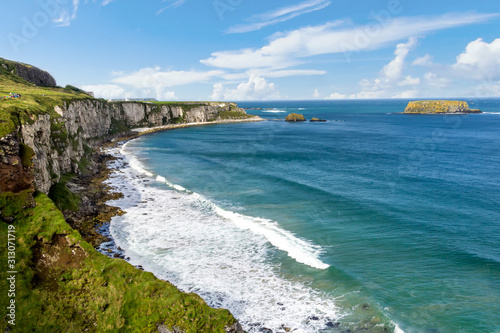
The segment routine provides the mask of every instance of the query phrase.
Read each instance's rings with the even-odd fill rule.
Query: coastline
[[[138,269],[145,271],[141,264],[132,265],[129,257],[125,257],[125,252],[111,235],[110,226],[114,217],[127,214],[118,207],[112,206],[109,202],[122,198],[123,194],[109,185],[108,181],[113,172],[119,172],[125,162],[120,160],[123,155],[113,156],[109,151],[120,149],[128,142],[143,135],[172,129],[217,124],[266,121],[257,116],[246,119],[231,119],[219,121],[182,124],[175,124],[150,128],[136,129],[123,136],[104,143],[96,147],[92,160],[91,175],[76,178],[68,182],[68,187],[84,198],[82,208],[77,212],[65,212],[66,218],[71,227],[79,231],[84,239],[88,242],[99,252],[112,259],[121,259]],[[237,322],[230,332],[239,333],[244,331]],[[157,277],[160,280],[170,283],[170,281]]]
[[[212,125],[219,124],[234,123],[255,122],[268,121],[258,116],[254,116],[254,117],[242,119],[231,119],[219,120],[208,122],[183,123],[181,124],[170,124],[162,126],[152,127],[136,128],[131,130],[131,131],[140,135],[148,134],[166,130],[173,129],[190,127],[199,126]]]

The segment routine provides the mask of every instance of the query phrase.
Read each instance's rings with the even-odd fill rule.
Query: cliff
[[[156,103],[123,102],[109,103],[104,100],[88,99],[70,101],[59,106],[55,106],[53,111],[37,115],[35,119],[20,125],[20,132],[24,143],[33,148],[36,156],[33,160],[35,171],[35,184],[37,189],[45,193],[49,191],[51,186],[59,181],[61,174],[68,173],[81,173],[85,160],[85,155],[92,146],[110,138],[128,132],[134,128],[153,127],[171,124],[202,122],[208,122],[235,117],[245,118],[249,116],[241,110],[233,103]]]
[[[6,70],[15,75],[20,77],[26,81],[31,83],[37,86],[48,87],[56,87],[56,81],[49,73],[38,68],[30,65],[10,61],[0,58],[0,64],[4,70]]]
[[[92,332],[115,331],[166,332],[242,332],[241,326],[227,310],[210,308],[198,295],[183,293],[167,282],[158,280],[151,274],[140,271],[122,260],[113,260],[98,253],[82,237],[79,232],[69,226],[61,212],[47,194],[57,202],[57,198],[81,209],[84,201],[73,200],[75,195],[68,190],[65,182],[76,174],[86,173],[94,163],[90,158],[96,155],[93,147],[117,137],[131,134],[131,129],[196,122],[207,122],[226,119],[246,119],[251,117],[233,103],[191,102],[182,103],[176,102],[150,103],[126,102],[108,103],[71,88],[41,87],[52,83],[49,77],[27,65],[20,65],[0,59],[0,223],[2,244],[7,244],[7,229],[15,234],[15,264],[8,268],[7,246],[0,247],[0,278],[5,281],[8,271],[16,271],[15,313],[16,327],[9,323],[8,297],[0,297],[0,330],[7,331],[14,329],[19,332],[38,331]],[[0,292],[3,296],[8,294],[7,285],[2,283]],[[22,95],[16,98],[3,98],[11,92]],[[94,221],[102,220],[98,215]]]
[[[410,114],[462,114],[477,113],[481,113],[481,111],[476,109],[470,109],[468,103],[464,101],[458,101],[436,100],[431,100],[429,101],[413,101],[409,103],[404,112]]]

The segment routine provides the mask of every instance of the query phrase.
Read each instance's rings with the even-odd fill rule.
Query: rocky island
[[[0,96],[5,96],[0,103],[0,235],[3,244],[0,249],[0,279],[14,281],[10,285],[2,282],[0,290],[0,331],[5,332],[16,331],[25,332],[243,332],[241,326],[228,310],[210,308],[199,295],[182,293],[173,285],[135,267],[124,260],[111,258],[97,252],[96,225],[109,220],[114,215],[122,213],[112,208],[106,209],[106,189],[102,184],[86,190],[81,190],[100,174],[110,156],[95,149],[107,142],[138,136],[133,129],[235,121],[251,121],[261,119],[248,114],[234,103],[206,102],[108,102],[94,97],[72,86],[58,87],[50,74],[35,67],[0,58]]]
[[[463,101],[437,100],[426,100],[422,101],[410,101],[404,112],[406,114],[461,114],[482,113],[479,109],[470,109],[470,108],[467,102]]]
[[[285,119],[285,121],[290,122],[305,122],[306,120],[304,116],[300,114],[290,113]]]

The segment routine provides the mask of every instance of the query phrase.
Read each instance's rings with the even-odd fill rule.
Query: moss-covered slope
[[[82,240],[79,234],[68,226],[62,215],[49,198],[40,193],[35,196],[36,207],[26,207],[26,197],[7,195],[3,193],[0,199],[0,209],[10,207],[16,209],[14,222],[16,241],[16,309],[15,326],[8,326],[18,332],[155,332],[159,324],[171,330],[175,327],[186,332],[225,332],[225,328],[237,322],[227,310],[209,308],[198,295],[183,293],[169,283],[156,279],[152,274],[141,271],[122,260],[113,260],[98,253],[87,243]],[[1,283],[0,314],[2,318],[0,328],[3,333],[7,326],[7,284]],[[6,281],[8,274],[6,246],[1,246],[0,251],[0,268],[2,281]],[[0,244],[7,244],[7,231],[10,225],[0,221]]]

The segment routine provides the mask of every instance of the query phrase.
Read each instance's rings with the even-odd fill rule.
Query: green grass
[[[219,116],[222,120],[231,119],[246,119],[256,117],[253,115],[249,115],[241,112],[235,111],[221,111],[220,113],[219,111]]]
[[[187,332],[224,332],[224,327],[232,324],[236,321],[227,310],[209,308],[198,295],[182,293],[170,283],[156,279],[152,274],[138,270],[123,260],[111,259],[96,252],[88,243],[84,242],[79,234],[67,225],[61,213],[48,197],[42,194],[36,194],[36,207],[18,210],[14,224],[17,238],[16,265],[17,274],[16,309],[16,332],[155,332],[157,323],[163,323],[171,329],[175,326]],[[72,253],[79,252],[86,254],[77,267],[66,267],[61,264],[54,264],[50,271],[50,283],[40,283],[35,270],[33,260],[36,248],[49,252],[56,235],[64,235],[69,242],[60,252],[71,257]],[[3,245],[0,249],[0,274],[3,281],[7,278],[6,241],[8,224],[0,221],[0,241]],[[0,297],[0,331],[4,331],[7,325],[6,316],[7,297]],[[2,282],[0,293],[7,296],[7,284]]]
[[[75,194],[68,190],[66,185],[69,180],[75,176],[74,174],[66,174],[61,176],[59,182],[54,184],[50,189],[49,193],[49,197],[61,211],[69,210],[74,211],[78,211],[80,203],[80,198]]]
[[[17,126],[25,122],[32,122],[40,114],[51,114],[51,116],[58,117],[54,110],[55,105],[61,106],[75,100],[90,99],[90,96],[80,92],[72,90],[60,88],[38,87],[11,73],[14,67],[13,62],[0,58],[0,138],[16,130]],[[18,93],[23,97],[11,99],[3,99],[3,96],[7,96],[11,93]],[[7,70],[2,66],[7,66]]]

